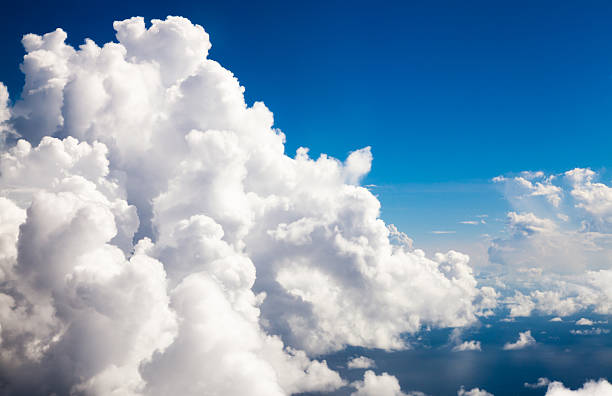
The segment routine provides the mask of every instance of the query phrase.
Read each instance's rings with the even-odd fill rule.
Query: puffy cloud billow
[[[574,390],[567,388],[560,382],[551,382],[548,386],[547,391],[545,396],[612,396],[612,386],[606,379],[600,379],[597,381],[591,380],[586,382],[581,388]]]
[[[183,18],[169,17],[146,26],[142,17],[114,23],[118,41],[100,46],[88,39],[78,49],[65,44],[66,33],[60,29],[42,36],[29,34],[23,37],[25,85],[20,99],[11,106],[6,88],[0,84],[0,130],[2,134],[0,173],[0,386],[4,395],[71,394],[104,395],[284,395],[308,391],[330,391],[346,383],[316,355],[353,345],[389,349],[406,348],[402,333],[418,331],[423,326],[455,327],[468,325],[496,304],[493,288],[479,289],[466,256],[453,251],[430,258],[411,247],[409,239],[379,218],[380,201],[359,183],[371,167],[371,148],[356,150],[343,162],[324,155],[314,160],[303,147],[293,158],[284,153],[284,134],[273,127],[273,115],[262,102],[246,105],[241,86],[231,72],[206,56],[211,45],[205,29]],[[400,394],[397,382],[368,374],[356,393],[389,385],[391,394]]]

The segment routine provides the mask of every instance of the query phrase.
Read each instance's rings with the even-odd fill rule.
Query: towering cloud
[[[356,150],[343,162],[324,155],[313,160],[302,147],[293,158],[284,154],[284,134],[273,127],[273,114],[261,103],[246,105],[242,88],[231,72],[206,57],[211,44],[203,28],[177,16],[146,26],[142,17],[114,23],[119,42],[99,46],[89,39],[77,49],[65,44],[66,34],[60,29],[42,36],[31,34],[24,36],[26,82],[20,99],[11,108],[5,88],[0,85],[0,132],[6,142],[0,161],[0,382],[5,394],[196,395],[278,395],[336,389],[345,383],[324,361],[313,360],[318,354],[353,345],[391,349],[405,348],[401,333],[418,331],[422,326],[465,326],[496,304],[492,288],[479,289],[465,255],[452,251],[429,259],[392,226],[379,219],[379,200],[358,184],[371,168],[371,148]],[[399,395],[398,383],[369,374],[357,391],[365,394],[379,382]]]

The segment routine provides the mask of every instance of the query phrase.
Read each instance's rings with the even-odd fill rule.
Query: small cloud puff
[[[350,396],[425,396],[425,394],[421,392],[412,392],[406,393],[402,392],[397,378],[387,373],[383,373],[380,375],[376,375],[373,371],[369,370],[364,373],[364,380],[350,384],[357,389]]]
[[[516,350],[525,348],[532,345],[536,345],[536,341],[532,335],[530,330],[519,333],[519,337],[516,342],[512,343],[506,343],[503,348],[505,350]]]
[[[466,390],[463,386],[458,390],[457,395],[460,396],[495,396],[483,389],[478,388],[474,388],[470,390]]]
[[[365,369],[372,368],[376,367],[375,362],[375,361],[367,357],[363,356],[359,356],[352,359],[348,361],[347,366],[350,369]]]
[[[469,351],[481,351],[481,345],[480,341],[470,340],[472,341],[465,341],[462,343],[452,348],[453,353],[454,352]]]
[[[580,319],[574,324],[581,326],[591,326],[595,323],[591,320],[584,317]]]

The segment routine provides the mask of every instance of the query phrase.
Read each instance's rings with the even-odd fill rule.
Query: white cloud
[[[606,379],[601,379],[597,381],[591,380],[586,382],[580,389],[572,390],[565,387],[562,383],[557,381],[550,383],[545,396],[612,396],[612,386]]]
[[[375,368],[376,366],[374,360],[364,356],[361,356],[353,358],[347,362],[347,367],[350,369],[362,369]]]
[[[575,329],[570,330],[570,333],[576,335],[594,335],[609,334],[610,330],[609,329],[597,328],[593,328],[589,329],[581,329],[573,330]]]
[[[527,197],[544,197],[548,203],[555,207],[560,205],[562,197],[562,189],[551,182],[556,178],[554,176],[546,177],[544,173],[540,171],[538,172],[523,172],[521,176],[510,178],[500,176],[493,179],[494,182],[505,183],[505,188],[512,191],[513,195],[518,195],[519,199]]]
[[[534,389],[540,388],[548,386],[551,382],[548,378],[543,377],[539,377],[537,382],[533,383],[529,383],[525,382],[523,387]]]
[[[364,379],[360,382],[356,382],[352,384],[357,390],[350,395],[353,396],[426,396],[421,392],[410,392],[407,394],[401,391],[399,383],[396,377],[383,372],[381,375],[376,375],[373,371],[369,370],[364,373]]]
[[[14,132],[8,122],[11,117],[11,113],[8,90],[4,84],[0,81],[0,150],[5,148],[7,139],[14,136]]]
[[[553,317],[555,318],[551,318],[550,321],[551,322],[563,322],[563,319],[560,317]]]
[[[577,322],[576,320],[576,325],[583,326],[591,326],[595,323],[591,320],[586,318],[580,318]]]
[[[10,108],[5,88],[0,90],[0,124],[7,121],[23,139],[9,150],[3,146],[0,161],[0,324],[0,367],[10,380],[10,393],[56,394],[171,394],[276,395],[337,389],[345,382],[323,362],[308,357],[349,345],[394,349],[407,348],[401,336],[424,327],[469,326],[497,305],[497,294],[491,287],[479,289],[467,256],[453,251],[430,258],[412,247],[409,238],[380,220],[380,203],[373,194],[358,184],[371,168],[371,149],[354,150],[344,162],[322,155],[314,160],[303,147],[293,158],[284,154],[284,134],[273,127],[273,115],[260,101],[248,108],[239,81],[218,63],[206,58],[211,43],[204,29],[183,18],[170,17],[146,27],[141,17],[115,23],[118,42],[99,46],[89,39],[77,49],[65,44],[66,33],[60,29],[43,36],[25,35],[25,85],[20,99]],[[379,385],[400,395],[396,379],[368,373],[358,393]]]
[[[450,333],[449,340],[450,344],[455,344],[451,350],[454,352],[473,351],[481,351],[481,345],[480,341],[473,340],[465,341],[462,340],[462,333],[466,330],[461,328],[456,328]]]
[[[469,341],[465,341],[458,345],[457,345],[451,349],[455,352],[468,351],[481,351],[481,345],[480,341],[471,340]]]
[[[612,188],[602,183],[593,182],[597,176],[595,172],[589,169],[582,169],[578,168],[565,173],[566,178],[569,180],[572,187],[571,194],[576,202],[576,207],[583,209],[592,216],[595,221],[608,224],[612,222]]]
[[[515,350],[522,349],[529,346],[535,345],[536,341],[532,335],[530,330],[519,333],[519,338],[513,343],[506,343],[503,348],[505,350]]]
[[[612,294],[604,285],[612,275],[610,264],[612,257],[612,188],[595,180],[600,176],[592,170],[578,168],[559,175],[546,175],[540,172],[526,173],[517,178],[497,178],[514,210],[508,213],[507,236],[493,239],[488,251],[490,262],[503,270],[502,282],[509,286],[508,290],[520,288],[524,294],[518,293],[507,300],[511,316],[528,316],[535,312],[560,316],[571,315],[584,310],[591,309],[598,313],[606,314],[612,311]],[[539,195],[532,194],[537,182],[555,192],[555,200],[544,199]]]
[[[483,389],[478,388],[474,388],[470,390],[466,390],[463,386],[458,390],[457,395],[460,396],[492,396],[494,395],[490,393]]]

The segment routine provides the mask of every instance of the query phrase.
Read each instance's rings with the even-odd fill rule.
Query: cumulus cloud
[[[591,326],[595,323],[591,320],[586,318],[581,318],[574,324],[581,326]]]
[[[597,381],[591,380],[586,382],[581,388],[574,390],[567,388],[560,382],[555,381],[550,383],[545,396],[608,396],[612,395],[612,386],[606,379],[601,379]]]
[[[481,351],[481,345],[480,341],[471,340],[469,341],[465,341],[458,345],[452,348],[453,353],[454,352],[471,351]]]
[[[347,367],[350,369],[364,369],[373,368],[376,366],[374,360],[364,356],[361,356],[353,358],[347,362]]]
[[[142,17],[114,23],[118,42],[99,45],[88,39],[78,49],[66,44],[67,33],[60,29],[44,35],[28,34],[23,39],[25,84],[20,99],[11,107],[5,87],[0,85],[0,131],[22,138],[18,142],[3,138],[0,168],[0,380],[8,394],[159,394],[276,395],[337,389],[345,382],[323,362],[312,357],[350,345],[391,349],[407,348],[402,333],[419,331],[423,326],[456,327],[468,325],[497,306],[497,293],[490,287],[479,288],[466,255],[453,251],[428,258],[406,236],[380,219],[380,202],[359,183],[371,168],[372,154],[369,147],[352,152],[344,162],[324,155],[314,159],[301,147],[293,158],[284,153],[284,134],[275,128],[272,113],[259,101],[248,107],[236,76],[206,56],[212,44],[203,28],[182,17],[169,17],[146,26]],[[396,378],[367,372],[357,394],[379,389],[401,395]]]
[[[352,385],[356,388],[355,392],[351,393],[351,396],[426,396],[421,392],[410,392],[407,394],[401,391],[399,383],[396,377],[383,372],[381,375],[376,375],[373,371],[369,370],[364,373],[364,377],[363,381],[353,383]]]
[[[455,328],[451,333],[449,337],[449,342],[454,345],[452,349],[450,349],[454,352],[473,351],[481,351],[481,345],[480,341],[472,340],[467,341],[463,341],[462,338],[463,329],[459,328]]]
[[[523,332],[519,332],[519,338],[513,343],[506,343],[503,348],[505,350],[516,350],[525,348],[536,344],[536,341],[532,335],[530,330]]]
[[[470,390],[466,390],[463,386],[458,390],[457,395],[460,396],[492,396],[494,395],[490,393],[483,389],[478,388],[474,388]]]

